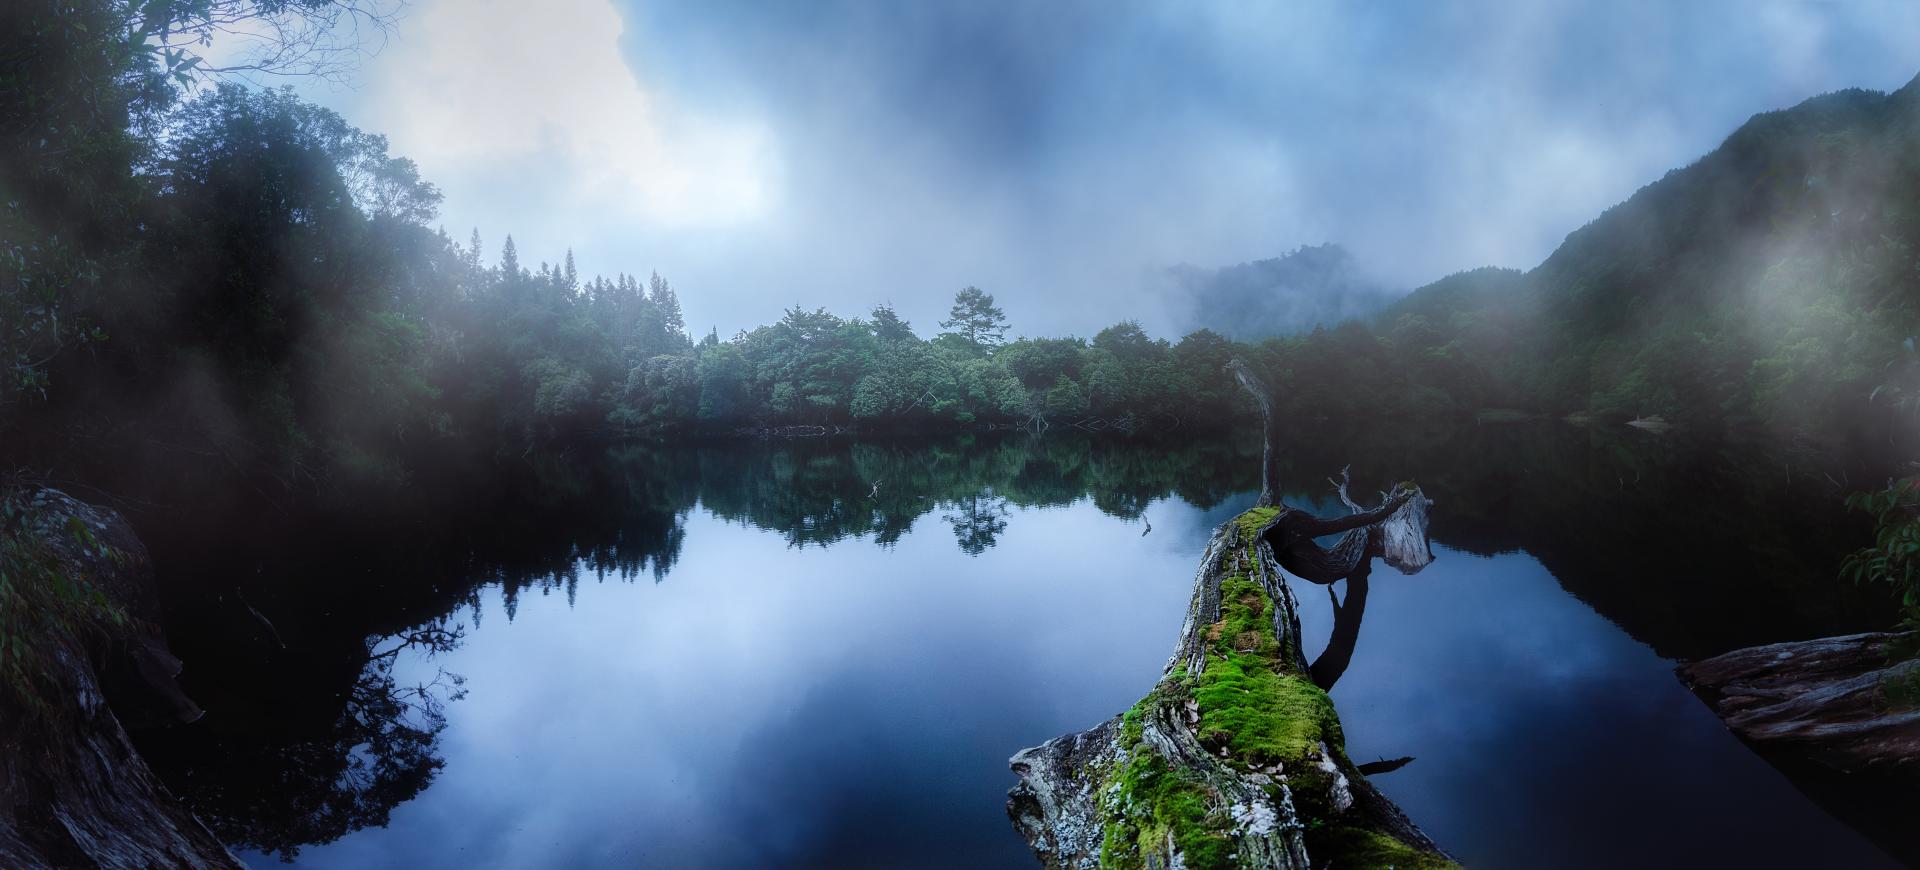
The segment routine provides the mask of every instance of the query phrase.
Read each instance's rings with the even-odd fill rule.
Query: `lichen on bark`
[[[1087,732],[1066,736],[1017,754],[1011,762],[1022,781],[1010,792],[1009,815],[1045,866],[1061,868],[1302,868],[1322,866],[1451,866],[1451,861],[1361,776],[1346,756],[1339,719],[1327,692],[1315,685],[1300,650],[1297,607],[1265,537],[1280,509],[1262,506],[1217,529],[1202,563],[1179,646],[1156,687],[1132,709]]]

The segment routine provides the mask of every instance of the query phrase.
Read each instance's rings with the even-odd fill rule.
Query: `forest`
[[[850,830],[862,846],[913,789],[925,839],[949,839],[984,806],[995,827],[977,855],[1022,848],[966,776],[1004,777],[1014,747],[1113,717],[1064,743],[1089,772],[1082,806],[1062,816],[1025,782],[1067,763],[1010,762],[1021,783],[1004,811],[1044,865],[1072,866],[1054,835],[1094,833],[1099,866],[1154,866],[1158,850],[1228,867],[1256,834],[1324,845],[1356,799],[1408,826],[1423,861],[1452,867],[1441,838],[1476,858],[1590,829],[1621,772],[1697,759],[1723,811],[1689,806],[1716,832],[1754,825],[1740,799],[1825,828],[1801,847],[1855,846],[1913,860],[1911,765],[1869,789],[1779,763],[1684,668],[1732,654],[1772,667],[1771,645],[1848,643],[1874,669],[1854,682],[1873,751],[1907,764],[1920,678],[1920,438],[1920,77],[1891,92],[1843,89],[1750,117],[1711,149],[1574,229],[1542,261],[1467,269],[1412,288],[1382,284],[1337,238],[1235,265],[1158,264],[1181,335],[1114,304],[1078,334],[1041,334],[1008,317],[1066,289],[1012,283],[1000,262],[915,285],[857,287],[869,305],[768,307],[732,336],[688,319],[713,301],[659,240],[631,239],[639,272],[584,274],[571,249],[527,250],[533,227],[442,225],[443,192],[403,150],[277,77],[331,77],[358,47],[338,34],[391,27],[387,3],[356,0],[12,0],[0,5],[0,745],[0,859],[93,854],[54,805],[167,841],[116,850],[294,862],[309,848],[352,865],[357,831],[436,842],[398,808],[543,793],[487,781],[540,750],[540,764],[605,736],[606,794],[548,789],[601,810],[662,794],[729,827],[629,827],[695,854],[755,812],[821,827],[750,844],[769,855]],[[1352,657],[1388,522],[1426,558],[1379,583],[1369,642],[1410,655],[1357,665],[1341,696],[1445,711],[1460,731],[1395,732],[1432,759],[1372,791],[1415,753],[1350,758],[1328,681],[1307,680],[1298,578]],[[1546,758],[1538,791],[1500,796],[1549,820],[1521,839],[1447,815],[1486,784],[1428,771],[1487,773],[1490,746]],[[1197,652],[1127,712],[1147,673],[1103,674],[1082,659],[1139,656],[1152,609]],[[450,717],[471,665],[483,684],[557,649],[574,657],[522,697],[496,689],[491,716]],[[763,731],[777,748],[716,774],[690,763],[661,778],[635,764],[634,732],[675,761],[724,762]],[[1205,547],[1188,612],[1166,611],[1148,574]],[[1321,551],[1314,529],[1340,529],[1348,570],[1312,578],[1273,554]],[[273,50],[239,67],[213,59],[216,41],[249,28]],[[912,323],[884,299],[952,299],[945,317]],[[926,776],[877,792],[853,775],[924,763]],[[1184,767],[1150,759],[1148,734],[1183,736]],[[1450,828],[1430,841],[1392,803],[1406,798]],[[475,746],[515,749],[466,766],[451,792],[439,775]],[[769,798],[763,773],[784,764],[804,799]],[[744,782],[742,806],[672,788]],[[763,301],[806,296],[798,277],[751,290]],[[1049,248],[1042,259],[1124,258],[1132,251]],[[567,838],[598,845],[608,825],[576,821]],[[1584,744],[1580,723],[1626,724]],[[458,832],[490,827],[435,807]],[[1218,755],[1230,779],[1194,779]]]
[[[87,3],[88,16],[54,14],[66,3],[16,3],[7,12],[4,196],[0,417],[10,465],[50,467],[138,450],[288,493],[341,485],[396,486],[424,456],[503,457],[574,440],[711,434],[788,425],[925,430],[990,426],[1216,430],[1251,413],[1221,369],[1236,354],[1260,367],[1293,419],[1468,418],[1487,410],[1617,421],[1655,415],[1703,429],[1747,428],[1834,441],[1886,434],[1889,396],[1911,390],[1920,231],[1920,89],[1839,92],[1754,118],[1698,163],[1674,171],[1580,229],[1534,270],[1482,269],[1442,278],[1365,317],[1240,343],[1203,328],[1173,342],[1123,321],[1086,338],[1021,336],[985,289],[959,289],[949,317],[929,337],[884,305],[854,316],[795,306],[777,322],[732,336],[690,336],[675,286],[659,274],[584,277],[564,251],[551,262],[526,260],[507,234],[490,246],[477,228],[461,243],[434,226],[440,193],[381,138],[290,92],[216,81],[139,39],[155,6]],[[1245,320],[1258,298],[1218,298],[1215,320]]]

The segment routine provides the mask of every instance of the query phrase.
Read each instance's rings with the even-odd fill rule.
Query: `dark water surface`
[[[173,558],[172,633],[207,717],[195,726],[140,738],[166,780],[255,866],[362,867],[1028,867],[1034,861],[1003,815],[1010,753],[1111,717],[1151,688],[1172,649],[1208,533],[1253,500],[1258,445],[1018,437],[929,442],[745,442],[694,448],[632,448],[528,462],[513,496],[433,527],[321,532],[294,552]],[[1836,560],[1862,531],[1837,513],[1829,469],[1802,457],[1563,427],[1488,428],[1298,445],[1293,502],[1327,504],[1324,477],[1350,462],[1361,485],[1415,476],[1432,496],[1437,562],[1415,577],[1375,571],[1350,666],[1333,691],[1355,761],[1414,756],[1376,782],[1468,866],[1897,866],[1882,847],[1911,855],[1912,841],[1850,814],[1844,823],[1735,738],[1673,678],[1672,661],[1754,643],[1876,627],[1887,618],[1878,600],[1832,581]],[[1326,644],[1334,619],[1325,589],[1297,583],[1308,649]]]

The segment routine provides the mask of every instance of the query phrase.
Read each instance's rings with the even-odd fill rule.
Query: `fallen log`
[[[1425,537],[1426,498],[1416,486],[1400,486],[1375,509],[1354,508],[1353,516],[1327,521],[1279,502],[1270,401],[1256,378],[1237,365],[1239,377],[1267,413],[1269,423],[1261,504],[1216,529],[1205,552],[1176,650],[1155,687],[1131,709],[1087,731],[1059,737],[1014,755],[1009,763],[1021,780],[1009,793],[1007,809],[1014,826],[1047,868],[1137,867],[1174,868],[1453,867],[1453,861],[1369,781],[1347,755],[1338,714],[1302,652],[1296,600],[1280,570],[1289,558],[1326,572],[1345,564],[1347,574],[1362,573],[1372,556],[1381,556],[1410,574],[1432,559]],[[1335,553],[1320,549],[1307,533],[1330,527],[1347,534]]]
[[[1889,661],[1888,646],[1912,643],[1912,637],[1899,633],[1876,632],[1752,647],[1677,666],[1676,673],[1742,740],[1771,755],[1811,762],[1841,773],[1877,773],[1920,778],[1920,708],[1912,697],[1901,698],[1901,688],[1920,689],[1920,660]]]

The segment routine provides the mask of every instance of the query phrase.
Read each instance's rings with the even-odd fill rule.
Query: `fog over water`
[[[584,274],[659,270],[681,287],[690,328],[729,335],[799,304],[855,315],[888,300],[927,334],[956,288],[974,283],[997,294],[1018,332],[1087,334],[1124,316],[1162,333],[1181,325],[1166,268],[1185,262],[1210,268],[1279,255],[1305,244],[1343,243],[1383,284],[1403,290],[1476,265],[1532,267],[1568,233],[1644,185],[1708,152],[1747,117],[1838,88],[1896,89],[1920,70],[1920,8],[1903,4],[1557,2],[1542,4],[1261,4],[1184,6],[1074,2],[1012,8],[967,2],[762,4],[567,0],[538,4],[420,0],[348,86],[301,85],[360,126],[384,133],[447,193],[442,222],[461,241],[477,226],[491,256],[509,231],[529,264],[575,251]]]

